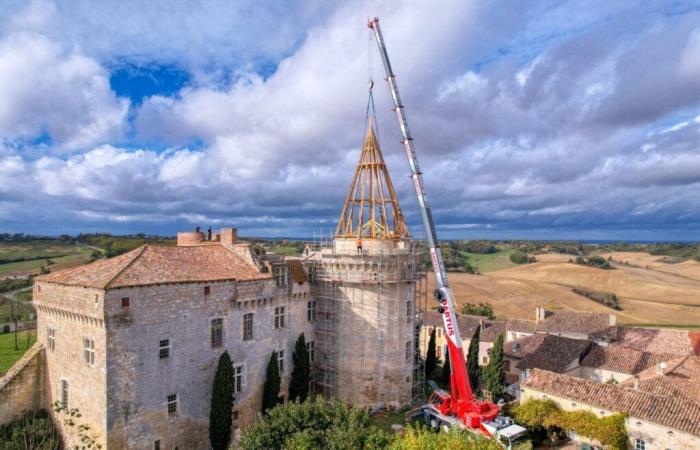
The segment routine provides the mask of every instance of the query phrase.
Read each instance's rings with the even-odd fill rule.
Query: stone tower
[[[316,350],[317,390],[324,395],[345,400],[355,405],[369,408],[398,407],[411,403],[422,382],[416,349],[416,327],[420,325],[417,306],[424,277],[417,269],[417,255],[407,229],[373,126],[370,120],[360,156],[332,243],[313,255],[312,274],[314,281],[314,295],[317,301],[315,336]]]

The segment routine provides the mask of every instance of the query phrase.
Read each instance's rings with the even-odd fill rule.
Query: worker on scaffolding
[[[363,255],[363,252],[362,241],[360,237],[359,236],[356,242],[357,252],[358,253],[356,254]]]

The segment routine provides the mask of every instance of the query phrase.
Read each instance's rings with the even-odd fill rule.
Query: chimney
[[[221,244],[226,245],[234,245],[237,241],[237,229],[232,227],[230,228],[221,228],[220,239]]]
[[[663,375],[666,368],[667,367],[665,362],[660,362],[662,363],[658,363],[656,367],[656,373],[660,375]]]
[[[211,227],[209,227],[207,233],[207,240],[210,241],[212,240],[212,231]]]
[[[609,314],[609,326],[616,326],[616,315],[614,314]]]
[[[546,316],[546,309],[543,307],[536,307],[536,319],[537,321],[541,320],[545,320]]]
[[[637,390],[639,389],[639,380],[638,376],[635,375],[633,378],[633,388]]]

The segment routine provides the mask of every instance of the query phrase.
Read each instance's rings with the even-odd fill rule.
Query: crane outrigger
[[[508,448],[512,440],[527,433],[525,429],[513,423],[512,419],[500,416],[500,408],[493,402],[480,400],[475,397],[469,382],[456,313],[455,303],[452,291],[449,285],[443,259],[441,254],[431,210],[407,121],[395,77],[392,69],[379,23],[379,19],[375,18],[368,21],[368,27],[373,30],[375,38],[381,57],[395,113],[398,121],[405,153],[407,158],[430,253],[431,260],[436,280],[435,299],[439,304],[437,310],[442,316],[446,335],[451,366],[450,385],[451,389],[449,393],[432,384],[433,391],[427,403],[416,409],[416,413],[422,415],[425,422],[435,428],[448,429],[455,426],[479,431],[487,436],[498,438]]]

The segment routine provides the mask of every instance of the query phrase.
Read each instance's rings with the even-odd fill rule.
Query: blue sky
[[[169,234],[196,226],[238,226],[242,235],[311,237],[333,231],[362,141],[368,77],[375,78],[379,137],[413,235],[423,235],[375,45],[368,42],[367,17],[380,16],[442,238],[483,238],[700,240],[700,6],[691,1],[506,1],[486,4],[478,1],[318,2],[215,1],[203,3],[50,1],[0,2],[0,231],[54,234],[93,231]]]

